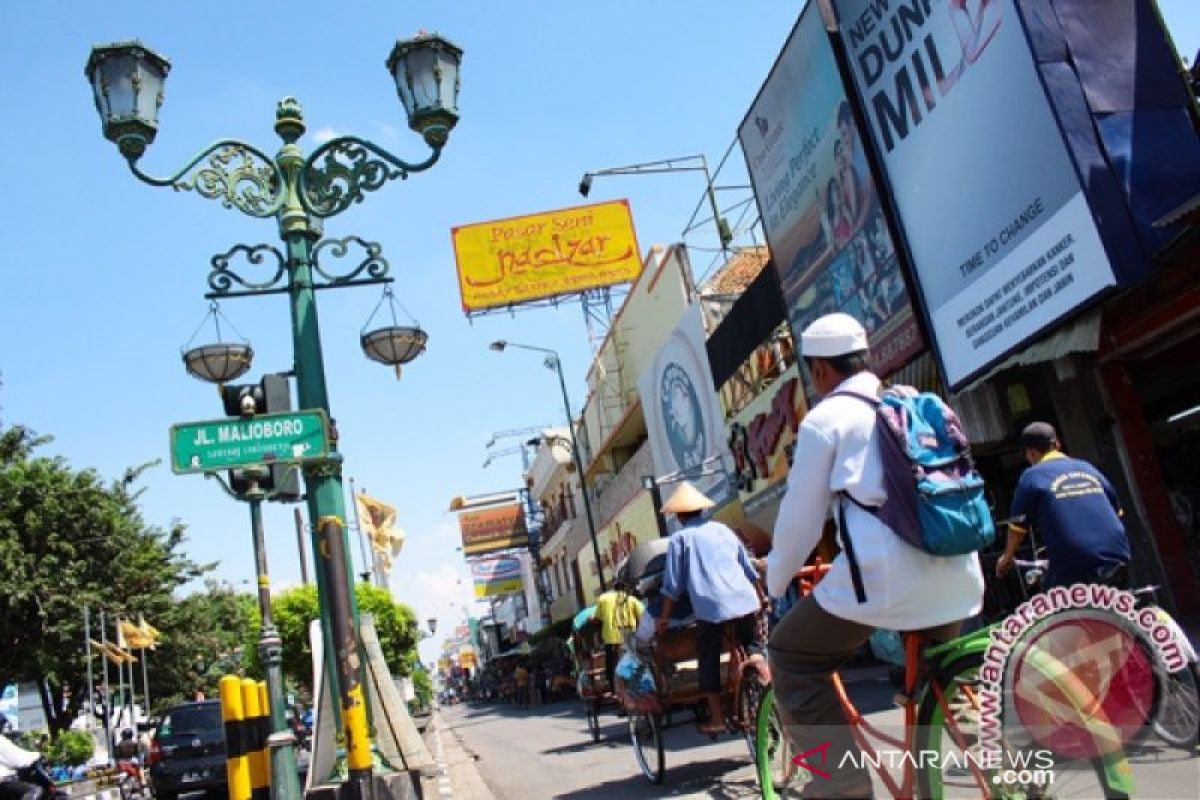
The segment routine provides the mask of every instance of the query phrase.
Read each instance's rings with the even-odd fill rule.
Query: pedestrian
[[[633,631],[644,608],[642,602],[635,596],[629,592],[629,587],[619,579],[614,581],[613,588],[596,597],[594,619],[600,623],[600,632],[605,654],[605,676],[610,692],[614,686],[614,672],[625,636]]]
[[[25,750],[4,735],[0,735],[0,800],[35,800],[43,795],[40,785],[20,780],[20,772],[34,765],[41,757],[40,752]]]
[[[1128,589],[1128,566],[1131,556],[1130,546],[1122,519],[1123,512],[1114,489],[1106,477],[1090,463],[1063,454],[1056,430],[1049,423],[1038,421],[1025,427],[1020,436],[1025,458],[1030,465],[1021,475],[1012,502],[1006,547],[996,566],[997,576],[1004,576],[1011,568],[1013,560],[1026,535],[1032,531],[1044,546],[1048,564],[1042,588],[1080,583],[1100,583]]]
[[[669,537],[662,588],[662,608],[655,624],[656,634],[661,637],[668,628],[676,605],[687,593],[696,619],[696,646],[698,665],[698,687],[707,702],[709,719],[699,727],[702,733],[714,734],[726,731],[721,705],[721,678],[720,661],[725,623],[731,623],[735,636],[751,654],[751,660],[762,660],[757,634],[757,612],[763,607],[757,572],[741,541],[729,527],[718,521],[704,519],[703,512],[716,504],[685,480],[662,506],[662,512],[674,514],[682,526]]]
[[[530,672],[523,661],[518,663],[514,671],[514,676],[516,691],[516,703],[520,708],[529,704],[529,694]]]
[[[768,651],[778,707],[796,752],[803,753],[815,747],[826,748],[825,762],[835,766],[830,779],[811,782],[803,797],[871,797],[870,773],[844,756],[857,749],[830,676],[866,642],[876,627],[922,632],[936,641],[955,637],[963,620],[981,610],[984,582],[977,555],[933,556],[910,545],[867,509],[881,506],[886,498],[883,461],[876,432],[876,413],[872,404],[843,393],[878,397],[882,382],[870,371],[868,338],[860,322],[845,313],[832,313],[815,319],[801,334],[801,355],[817,394],[824,398],[805,415],[798,430],[793,463],[778,514],[772,548],[767,559],[767,588],[772,598],[780,598],[818,545],[827,515],[844,518],[848,531],[839,531],[843,552],[833,559],[829,573],[783,617],[770,636]],[[865,595],[861,601],[855,588],[845,548],[851,540]]]

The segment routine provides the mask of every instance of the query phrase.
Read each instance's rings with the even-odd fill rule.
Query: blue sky
[[[141,482],[146,519],[165,526],[175,517],[189,524],[188,552],[198,561],[221,561],[216,575],[237,584],[254,576],[247,511],[199,476],[175,477],[166,464],[168,426],[222,415],[216,391],[185,374],[178,352],[202,320],[209,258],[237,243],[275,242],[274,223],[249,219],[196,196],[143,186],[129,175],[114,146],[102,138],[83,67],[92,43],[138,37],[172,60],[158,138],[140,165],[149,172],[168,173],[213,139],[234,135],[273,153],[279,144],[271,129],[277,99],[294,94],[304,105],[311,149],[322,132],[352,133],[372,139],[411,161],[425,157],[424,144],[409,130],[383,64],[394,42],[421,29],[438,31],[464,48],[460,121],[438,166],[387,187],[326,225],[328,236],[357,235],[380,242],[392,266],[397,297],[430,333],[429,352],[405,369],[402,380],[360,355],[358,335],[380,296],[371,288],[321,293],[320,315],[331,404],[338,423],[348,479],[396,507],[409,540],[391,575],[395,597],[440,620],[439,635],[423,650],[426,660],[471,600],[454,517],[444,512],[451,497],[514,487],[520,482],[520,458],[501,458],[484,470],[485,444],[494,431],[564,421],[556,380],[529,352],[492,353],[486,344],[499,337],[560,350],[574,407],[582,406],[590,349],[579,304],[467,321],[460,310],[449,231],[451,226],[578,204],[576,186],[583,171],[696,153],[720,159],[793,24],[802,4],[764,0],[561,3],[516,1],[407,4],[390,2],[12,3],[2,13],[0,48],[10,142],[0,153],[7,190],[0,198],[0,261],[4,300],[0,323],[0,419],[57,437],[48,450],[114,479],[129,465],[164,458]],[[597,179],[590,200],[630,198],[641,246],[678,240],[704,185],[697,174]],[[254,375],[291,367],[287,301],[269,297],[226,301],[222,310],[256,349]],[[290,508],[271,507],[265,515],[271,572],[275,583],[298,584],[300,572]],[[1180,51],[1193,55],[1200,46],[1200,5],[1193,0],[1160,1]],[[698,273],[708,267],[716,237],[704,230],[688,237]]]

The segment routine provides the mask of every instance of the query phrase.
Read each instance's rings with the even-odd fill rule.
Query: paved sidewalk
[[[425,732],[425,739],[437,765],[436,774],[422,780],[423,800],[492,800],[493,794],[484,781],[476,766],[476,756],[466,748],[454,730],[446,724],[440,710],[435,710],[429,725]]]

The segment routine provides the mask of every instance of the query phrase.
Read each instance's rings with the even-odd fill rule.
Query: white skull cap
[[[838,312],[821,316],[806,327],[801,334],[801,354],[805,357],[828,358],[844,355],[869,349],[867,335],[862,325],[853,317],[847,314]]]

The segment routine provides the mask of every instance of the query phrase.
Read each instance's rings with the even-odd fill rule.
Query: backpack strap
[[[846,520],[844,499],[840,499],[838,505],[838,525],[844,549],[848,562],[851,579],[858,604],[866,603],[867,599],[861,571],[855,552],[852,540],[849,533]],[[840,498],[846,498],[851,496],[846,492],[838,492]],[[852,502],[858,503],[851,498]]]
[[[878,514],[878,508],[866,505],[856,499],[847,491],[837,492],[839,498],[838,507],[838,525],[857,602],[861,604],[867,602],[865,587],[860,567],[848,528],[845,512],[845,500],[848,500],[868,512]],[[879,397],[844,390],[829,393],[824,399],[836,396],[853,397],[868,404],[877,410],[883,403]]]

